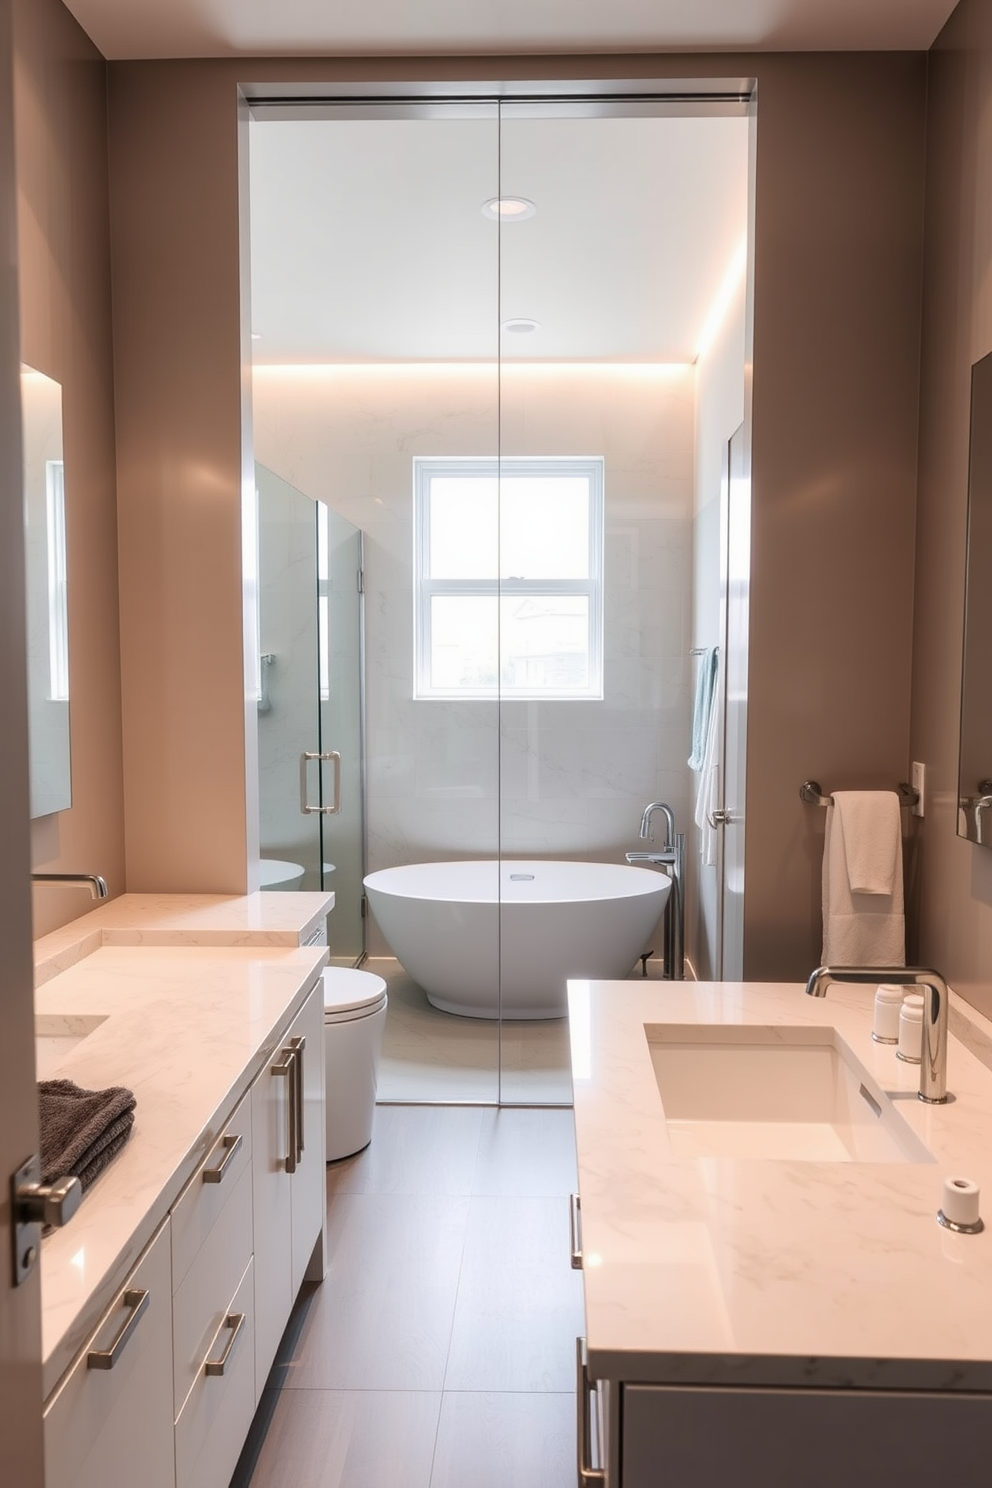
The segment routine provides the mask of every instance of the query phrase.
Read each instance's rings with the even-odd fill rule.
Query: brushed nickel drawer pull
[[[574,1193],[569,1195],[570,1260],[572,1269],[582,1270],[583,1260],[581,1238],[581,1200],[580,1195]]]
[[[205,1363],[205,1374],[210,1377],[223,1377],[236,1342],[246,1324],[246,1313],[230,1314],[225,1318],[223,1326],[231,1330],[230,1336],[221,1357],[216,1360],[208,1359]]]
[[[296,1133],[296,1166],[302,1159],[304,1147],[304,1053],[306,1046],[306,1036],[299,1036],[290,1040],[289,1046],[293,1053],[295,1064],[294,1078],[295,1082]]]
[[[591,1442],[590,1398],[592,1385],[588,1375],[586,1342],[585,1338],[579,1337],[576,1341],[576,1408],[577,1430],[577,1475],[579,1488],[603,1488],[606,1482],[605,1468],[594,1468],[590,1465]]]
[[[87,1369],[111,1370],[116,1365],[123,1351],[133,1334],[149,1303],[151,1293],[147,1290],[129,1289],[124,1292],[122,1300],[128,1314],[108,1349],[102,1350],[90,1350],[87,1355]]]
[[[221,1161],[216,1167],[204,1169],[203,1174],[203,1182],[211,1184],[218,1184],[222,1182],[231,1163],[243,1144],[243,1138],[241,1134],[229,1134],[223,1138],[222,1145],[226,1150]]]
[[[288,1082],[287,1102],[288,1120],[287,1156],[282,1161],[288,1174],[296,1170],[297,1150],[297,1137],[296,1132],[297,1108],[295,1090],[295,1083],[297,1066],[296,1053],[292,1048],[284,1048],[281,1052],[280,1062],[271,1066],[271,1072],[273,1076],[286,1078]]]

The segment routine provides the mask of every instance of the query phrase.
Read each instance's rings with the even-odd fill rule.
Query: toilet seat
[[[328,967],[323,970],[324,1014],[325,1025],[351,1021],[373,1015],[386,1006],[386,983],[383,978],[371,972],[349,968]]]

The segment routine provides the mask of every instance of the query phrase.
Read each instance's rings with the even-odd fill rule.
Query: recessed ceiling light
[[[535,216],[537,209],[533,201],[520,197],[505,196],[492,198],[486,201],[481,208],[483,215],[490,219],[505,223],[522,221]]]
[[[506,320],[502,324],[502,330],[517,333],[530,333],[536,331],[539,327],[539,322],[530,318],[515,318]]]

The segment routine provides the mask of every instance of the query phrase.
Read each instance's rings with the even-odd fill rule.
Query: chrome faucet
[[[666,823],[666,833],[665,850],[674,850],[675,844],[675,824],[674,813],[669,805],[664,802],[653,802],[646,807],[642,816],[639,832],[639,836],[642,840],[648,838],[651,818],[654,812],[660,811],[665,815]]]
[[[666,822],[666,839],[663,849],[656,851],[626,852],[626,861],[631,864],[650,864],[667,872],[671,880],[671,888],[664,912],[664,954],[666,979],[683,980],[685,975],[684,934],[684,893],[685,837],[684,833],[676,833],[674,812],[666,802],[652,802],[643,811],[638,837],[648,839],[652,815],[657,811],[663,812]]]
[[[897,985],[919,987],[923,993],[924,1007],[919,1099],[929,1103],[947,1102],[946,1072],[949,1007],[949,994],[945,979],[937,971],[922,968],[850,967],[834,967],[822,966],[811,973],[805,989],[807,994],[816,997],[824,997],[829,983],[889,983]]]
[[[102,876],[91,874],[46,873],[31,873],[31,883],[49,883],[83,887],[87,888],[94,899],[106,899],[109,895],[108,885]]]

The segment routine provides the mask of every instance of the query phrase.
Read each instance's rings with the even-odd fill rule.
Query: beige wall
[[[820,958],[820,870],[824,816],[798,800],[801,781],[812,776],[825,788],[891,788],[907,777],[916,463],[925,65],[922,56],[793,56],[759,71],[753,352],[752,539],[745,928],[745,975],[778,978],[804,977]]]
[[[927,764],[929,799],[922,830],[920,901],[920,951],[922,962],[939,967],[957,989],[988,1014],[992,1014],[992,852],[956,837],[957,768],[968,466],[970,367],[992,349],[992,200],[988,185],[992,168],[992,12],[987,4],[963,0],[931,52],[927,173],[928,186],[922,363],[917,588],[913,681],[912,756]]]
[[[238,621],[240,437],[236,82],[240,79],[299,81],[484,77],[758,76],[754,361],[754,596],[749,748],[746,967],[750,976],[803,977],[819,954],[819,821],[798,800],[800,781],[815,774],[825,787],[895,785],[908,767],[925,63],[921,55],[801,55],[396,60],[116,63],[110,67],[129,884],[134,887],[238,888],[244,864],[244,744]]]
[[[130,891],[245,892],[248,870],[246,811],[246,722],[242,622],[242,339],[239,273],[239,125],[236,74],[222,68],[175,63],[111,66],[110,115],[114,305],[127,878]]]
[[[58,0],[18,0],[14,7],[14,88],[22,359],[62,384],[68,549],[72,807],[32,823],[32,857],[36,869],[103,873],[113,894],[124,889],[123,819],[112,343],[111,328],[105,62]],[[40,935],[92,907],[86,892],[47,887],[34,891],[35,932]]]

